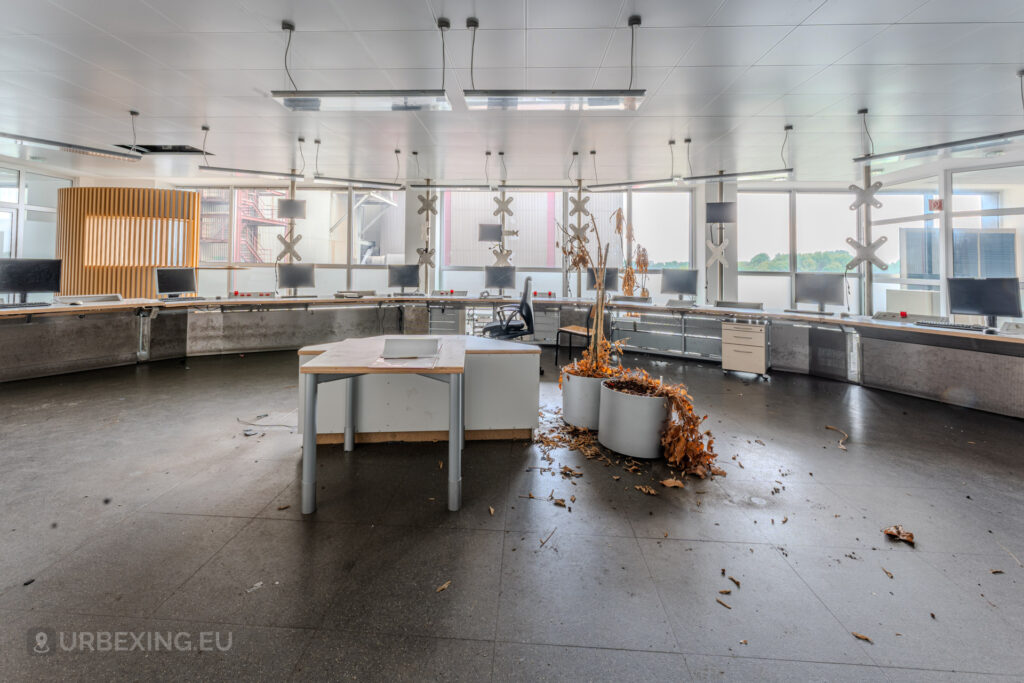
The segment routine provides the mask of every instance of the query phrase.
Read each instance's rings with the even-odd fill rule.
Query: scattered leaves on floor
[[[754,442],[755,443],[765,447],[766,443],[759,439],[755,439]]]
[[[648,485],[635,485],[634,488],[639,491],[647,495],[656,496],[658,495],[657,491],[652,487]]]
[[[617,475],[614,475],[612,476],[613,480],[617,481],[621,479],[621,476]]]
[[[719,594],[726,595],[732,594],[731,593],[731,589],[724,589],[719,591]]]
[[[889,571],[883,567],[882,566],[882,571],[887,575],[889,579],[894,579],[894,575]]]
[[[557,529],[557,527],[555,527],[549,534],[547,537],[540,541],[540,545],[542,548],[553,535]]]
[[[844,443],[849,439],[849,434],[842,430],[836,427],[830,425],[826,425],[824,429],[835,431],[842,434],[842,438],[838,441],[838,448],[846,452],[847,448]]]
[[[732,576],[731,575],[727,578],[735,584],[737,588],[741,588],[741,584],[740,581],[736,579]]]
[[[448,580],[436,588],[435,593],[439,593],[446,590],[451,586],[452,580]]]
[[[556,506],[565,508],[566,504],[565,499],[559,498],[558,499],[554,499],[553,501]]]
[[[573,503],[577,500],[576,499],[574,495],[571,495],[570,498],[570,502],[574,502]]]
[[[994,575],[1004,574],[1004,570],[993,569],[989,571],[991,572],[990,573]]]
[[[674,478],[668,478],[660,481],[661,485],[665,487],[672,488],[684,488],[685,486],[684,482]]]
[[[443,460],[439,460],[438,463],[439,469],[443,470],[444,466],[444,464]]]
[[[788,516],[782,519],[781,524],[786,524],[788,521]]]
[[[564,478],[583,477],[583,472],[576,470],[569,466],[567,464],[561,468],[560,472]]]
[[[493,506],[489,506],[489,510],[490,516],[492,516],[493,517],[495,513],[495,510]]]
[[[746,645],[748,644],[748,640],[745,639],[738,642],[742,645]]]
[[[725,607],[728,609],[732,609],[732,607],[720,599],[716,598],[716,602]]]
[[[873,644],[873,640],[869,637],[863,634],[856,632],[851,632],[853,636],[860,640]]]
[[[882,530],[883,533],[894,539],[906,542],[912,546],[915,546],[915,541],[914,534],[904,529],[901,524],[896,524]]]
[[[277,509],[279,511],[283,511],[288,509],[292,506],[288,505],[280,505],[282,506],[278,506]]]

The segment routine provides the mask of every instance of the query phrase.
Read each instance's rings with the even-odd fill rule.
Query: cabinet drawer
[[[722,344],[722,369],[762,374],[766,373],[766,365],[765,352],[763,348],[754,347],[731,344]]]
[[[724,344],[731,344],[763,347],[765,343],[765,330],[764,326],[756,325],[746,325],[722,324],[722,339]]]

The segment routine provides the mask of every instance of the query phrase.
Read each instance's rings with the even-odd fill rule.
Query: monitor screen
[[[314,268],[313,264],[292,264],[279,263],[277,266],[277,277],[278,289],[284,289],[308,287],[314,287],[315,277]]]
[[[800,303],[825,304],[841,305],[845,302],[844,293],[844,274],[832,273],[795,273],[795,302]]]
[[[604,289],[607,291],[616,291],[619,289],[618,268],[605,268],[605,275]],[[587,290],[596,290],[596,274],[594,268],[588,268],[587,275]]]
[[[504,288],[515,289],[515,276],[516,270],[515,266],[487,266],[485,269],[485,288],[490,289],[502,289]]]
[[[989,278],[985,279],[963,278],[947,278],[950,312],[954,314],[993,316],[1021,317],[1022,313],[1020,293],[1020,282],[1015,278]]]
[[[501,224],[479,224],[479,235],[478,240],[481,242],[496,243],[500,243],[502,239],[502,228]]]
[[[708,202],[706,205],[706,222],[711,224],[720,223],[737,223],[737,202]]]
[[[1,258],[0,263],[0,292],[7,293],[51,293],[60,291],[61,259],[43,259]]]
[[[167,268],[156,268],[156,287],[158,295],[190,293],[195,293],[197,289],[195,268],[169,267]]]
[[[420,274],[418,265],[388,265],[388,287],[409,287],[418,288]]]
[[[697,292],[698,276],[698,271],[694,269],[662,269],[661,293],[674,294],[691,295],[696,296]]]

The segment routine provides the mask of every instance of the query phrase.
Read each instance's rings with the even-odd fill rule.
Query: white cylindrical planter
[[[593,430],[598,429],[600,400],[604,378],[596,378],[573,375],[565,371],[562,381],[563,409],[563,418],[567,424],[575,427]]]
[[[613,390],[602,383],[600,400],[598,442],[611,450],[637,459],[656,459],[661,457],[662,451],[661,439],[669,416],[669,407],[668,400],[662,397],[644,396],[633,395]]]

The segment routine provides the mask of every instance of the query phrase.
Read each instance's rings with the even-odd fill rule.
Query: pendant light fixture
[[[282,21],[281,28],[289,33],[285,53],[284,68],[292,89],[271,91],[271,97],[290,110],[307,112],[327,111],[446,111],[452,108],[445,92],[446,57],[445,32],[450,26],[449,19],[439,17],[437,26],[441,33],[442,71],[441,89],[383,90],[300,90],[292,77],[288,61],[295,25],[289,21]]]
[[[200,129],[204,132],[202,153],[203,157],[203,164],[198,166],[198,171],[228,174],[238,176],[255,176],[286,180],[300,181],[304,179],[303,175],[290,172],[279,172],[208,165],[206,149],[206,143],[210,127],[204,124]]]
[[[670,172],[669,177],[660,179],[627,181],[623,182],[600,184],[592,184],[587,186],[587,191],[592,192],[607,192],[624,191],[632,189],[640,189],[664,187],[669,187],[677,185],[680,179],[675,175],[674,168],[674,147],[676,143],[675,139],[670,139],[668,143],[670,154]],[[595,163],[595,179],[596,177],[596,161]],[[597,153],[592,151],[592,155]]]
[[[140,154],[121,152],[92,147],[65,142],[25,136],[13,133],[0,132],[0,137],[15,144],[90,156],[125,161],[138,161],[143,158]]]
[[[463,92],[469,110],[527,111],[588,111],[592,112],[607,111],[632,111],[637,109],[643,101],[646,90],[633,88],[635,55],[636,30],[641,24],[641,16],[632,14],[627,21],[630,31],[630,75],[628,88],[620,90],[598,89],[561,90],[546,89],[500,90],[476,89],[473,71],[475,46],[475,35],[480,23],[471,17],[472,25],[467,20],[467,27],[473,31],[474,38],[471,53],[470,79],[472,88]]]
[[[399,182],[400,158],[401,150],[398,149],[394,150],[396,165],[396,174],[393,182],[347,178],[333,177],[320,174],[318,166],[318,160],[319,140],[317,140],[317,162],[315,168],[314,183],[321,184],[339,185],[351,188],[391,190],[396,191],[404,189],[404,185]]]

